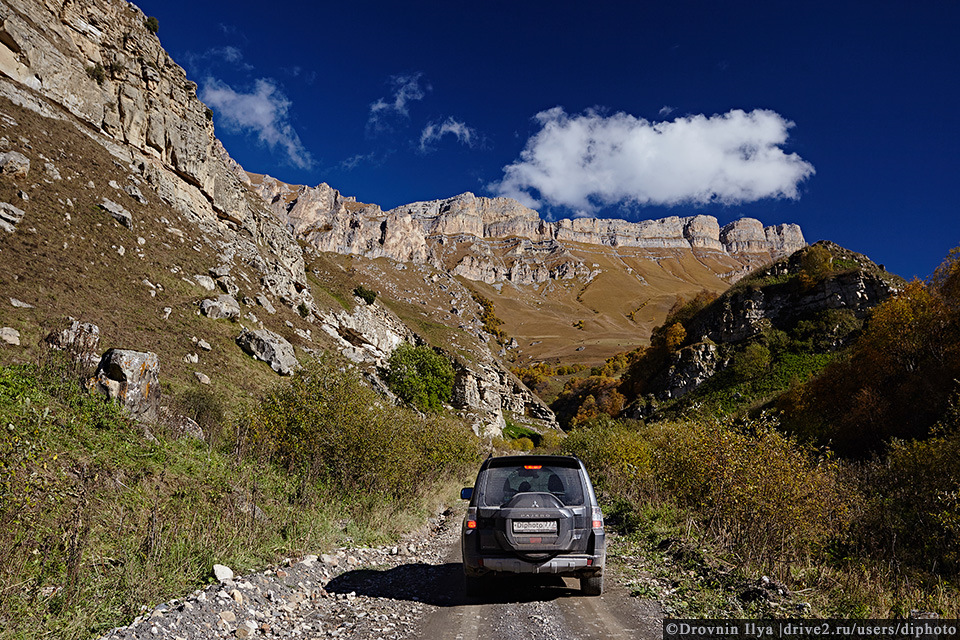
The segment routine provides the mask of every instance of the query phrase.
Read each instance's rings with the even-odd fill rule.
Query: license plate
[[[557,530],[557,523],[554,519],[550,521],[513,521],[513,531],[516,533],[555,533]]]

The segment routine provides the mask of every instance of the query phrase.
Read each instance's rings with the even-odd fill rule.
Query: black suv
[[[605,561],[605,537],[602,514],[585,467],[576,457],[522,455],[489,458],[482,464],[474,487],[461,490],[461,498],[471,500],[462,528],[461,545],[467,593],[474,596],[480,592],[480,577],[501,574],[554,574],[579,578],[581,589],[585,595],[601,595],[603,588],[603,569]]]

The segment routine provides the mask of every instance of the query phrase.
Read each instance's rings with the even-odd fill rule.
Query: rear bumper
[[[529,574],[554,574],[578,576],[582,577],[602,573],[603,565],[603,557],[583,555],[563,555],[541,562],[531,562],[513,557],[495,557],[477,558],[475,566],[469,566],[465,561],[464,568],[468,575],[482,575],[490,573]]]

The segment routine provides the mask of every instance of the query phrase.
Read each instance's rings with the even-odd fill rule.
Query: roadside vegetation
[[[232,419],[226,419],[216,398],[201,393],[183,398],[183,407],[205,427],[206,439],[176,438],[153,426],[153,441],[113,404],[80,389],[76,368],[57,354],[47,354],[39,363],[0,367],[0,638],[90,638],[139,616],[142,609],[184,594],[211,581],[213,563],[227,564],[240,573],[348,541],[363,544],[383,542],[421,524],[477,466],[480,444],[461,423],[437,414],[425,419],[410,410],[383,404],[352,369],[330,358],[319,361],[273,389]]]
[[[862,326],[835,314],[804,324],[784,336],[769,331],[733,356],[733,365],[692,394],[695,399],[643,421],[623,419],[610,401],[614,377],[592,375],[567,384],[566,398],[587,392],[601,410],[586,416],[587,399],[566,412],[572,429],[560,448],[584,459],[601,488],[611,524],[625,534],[626,564],[638,569],[630,579],[636,594],[662,598],[668,612],[693,616],[770,616],[905,617],[917,612],[933,612],[949,619],[960,616],[960,347],[960,250],[953,250],[931,279],[909,283],[898,295],[877,306]],[[654,344],[628,366],[620,385],[639,384],[644,360],[683,342],[684,324],[695,316],[680,309],[655,334]],[[788,286],[810,286],[801,278],[780,276]],[[829,351],[840,330],[845,348]]]
[[[448,359],[427,345],[415,346],[405,343],[397,347],[391,355],[384,376],[388,386],[397,396],[409,405],[422,411],[437,412],[451,399],[455,374],[454,367]]]

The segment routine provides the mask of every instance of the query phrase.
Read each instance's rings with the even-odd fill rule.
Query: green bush
[[[144,26],[150,33],[155,34],[158,32],[159,27],[159,23],[156,17],[150,16],[152,17],[147,17],[144,21]]]
[[[437,411],[451,398],[455,373],[450,361],[427,346],[413,346],[405,343],[399,346],[389,358],[386,381],[391,390],[407,403],[423,411]]]
[[[747,345],[743,350],[738,352],[734,355],[731,367],[733,374],[740,380],[752,380],[762,375],[769,369],[771,362],[771,354],[769,349],[765,345],[755,342]]]
[[[100,636],[143,613],[141,606],[168,601],[209,583],[211,565],[218,561],[245,573],[293,556],[341,545],[346,534],[359,544],[379,543],[423,522],[427,510],[435,508],[437,496],[479,463],[479,441],[461,422],[435,417],[424,419],[409,410],[384,405],[354,371],[332,361],[320,362],[279,386],[232,424],[234,438],[225,432],[221,448],[187,438],[171,439],[158,430],[153,441],[116,404],[85,392],[77,382],[79,368],[60,352],[48,352],[38,365],[0,366],[0,630],[1,638],[47,637],[74,640]],[[222,410],[218,397],[203,393],[179,398],[199,422],[218,419]]]
[[[369,305],[373,304],[378,294],[373,290],[365,288],[363,285],[358,285],[353,291],[354,295],[363,299],[366,304]]]
[[[384,404],[378,395],[363,383],[355,371],[341,367],[331,360],[324,360],[307,366],[289,382],[277,388],[240,420],[242,454],[279,465],[301,479],[303,490],[300,500],[309,503],[319,496],[331,494],[359,507],[358,514],[366,511],[371,503],[411,504],[443,480],[456,477],[468,466],[475,464],[479,455],[478,440],[458,422],[437,416],[424,420],[410,410]]]

